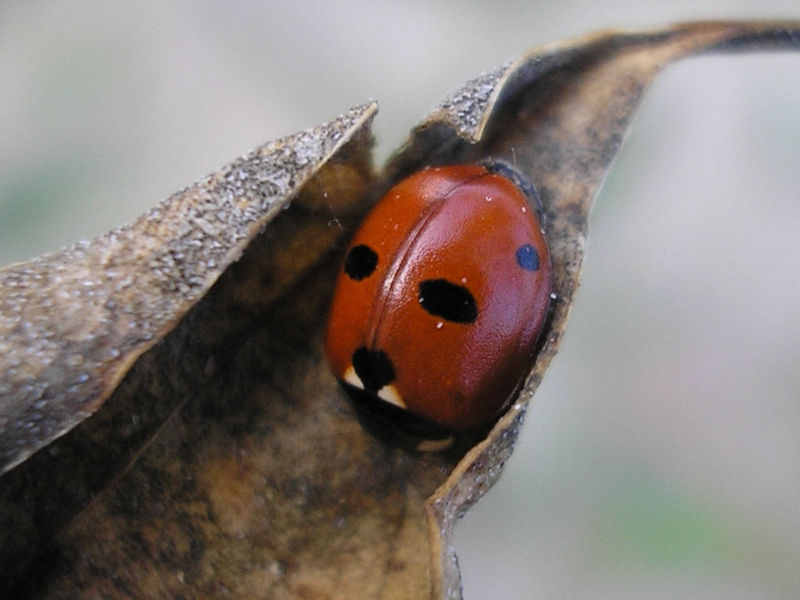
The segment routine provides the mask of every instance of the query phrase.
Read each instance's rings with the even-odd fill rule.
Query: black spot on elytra
[[[366,245],[361,244],[354,247],[349,251],[345,259],[344,270],[350,278],[356,281],[360,281],[369,276],[374,272],[378,262],[378,254]]]
[[[430,279],[422,281],[419,285],[419,303],[430,314],[441,317],[451,322],[464,323],[471,323],[476,320],[478,312],[476,302],[470,291],[465,287],[451,283],[443,279]]]
[[[393,364],[386,353],[381,350],[372,351],[363,346],[356,349],[352,356],[352,364],[355,371],[364,386],[364,389],[372,392],[376,392],[386,385],[392,383],[395,378],[395,372]]]
[[[537,271],[540,267],[540,258],[536,248],[530,244],[526,244],[521,246],[517,249],[515,254],[518,265],[524,269],[530,271]]]

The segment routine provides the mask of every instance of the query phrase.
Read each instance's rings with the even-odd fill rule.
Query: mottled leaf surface
[[[369,169],[367,125],[374,107],[356,109],[329,125],[268,146],[180,193],[133,226],[91,243],[3,271],[0,332],[4,378],[0,399],[0,450],[7,469],[30,456],[4,476],[0,490],[0,559],[18,598],[173,597],[290,598],[460,598],[460,579],[451,537],[454,522],[493,485],[511,453],[529,401],[559,345],[579,281],[591,205],[648,84],[661,68],[678,58],[711,50],[798,49],[799,23],[699,23],[646,32],[607,32],[542,47],[465,85],[422,123],[376,180]],[[510,160],[540,188],[553,264],[555,297],[538,356],[519,398],[491,430],[444,454],[415,454],[388,447],[362,432],[323,361],[321,333],[332,285],[348,233],[380,191],[420,166],[474,161],[490,156]],[[318,138],[299,165],[288,148],[308,135]],[[273,161],[284,168],[281,183],[270,177]]]

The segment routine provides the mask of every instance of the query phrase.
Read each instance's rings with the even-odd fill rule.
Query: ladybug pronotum
[[[336,286],[327,328],[326,353],[332,371],[351,397],[364,427],[391,443],[429,450],[448,446],[454,433],[484,429],[508,406],[533,361],[537,340],[547,315],[551,291],[550,256],[539,222],[540,203],[534,187],[506,163],[426,168],[395,185],[371,211],[350,242]]]

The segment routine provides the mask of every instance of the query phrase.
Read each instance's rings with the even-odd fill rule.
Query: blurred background
[[[582,286],[563,345],[533,403],[519,445],[499,484],[458,526],[456,538],[467,599],[727,598],[797,599],[800,595],[800,163],[800,53],[696,57],[671,66],[654,84],[596,204]],[[261,143],[329,119],[353,105],[375,97],[382,108],[375,125],[380,163],[419,119],[462,82],[537,45],[605,27],[648,27],[693,18],[800,17],[797,0],[733,0],[502,2],[264,2],[41,0],[2,3],[0,12],[0,265],[24,259],[126,223],[156,202]]]

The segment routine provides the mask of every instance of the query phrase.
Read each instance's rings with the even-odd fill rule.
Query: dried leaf
[[[0,271],[0,368],[4,374],[0,399],[0,462],[6,471],[45,445],[50,445],[4,476],[0,496],[0,565],[7,580],[21,571],[33,553],[130,463],[180,405],[192,397],[194,385],[215,369],[215,354],[221,350],[299,278],[323,258],[344,232],[327,224],[333,209],[347,223],[349,202],[357,206],[371,180],[369,125],[377,107],[373,104],[358,107],[329,124],[263,146],[162,203],[134,223],[95,240]],[[258,234],[269,223],[269,236]],[[102,404],[103,410],[87,420]],[[112,401],[103,404],[114,389]]]
[[[25,391],[19,400],[0,399],[0,445],[8,465],[51,443],[3,477],[0,555],[3,573],[25,574],[13,597],[82,598],[98,597],[460,598],[460,578],[451,539],[453,523],[495,482],[513,448],[529,400],[559,344],[579,280],[591,205],[645,88],[660,69],[673,60],[703,51],[800,47],[800,23],[700,23],[649,32],[605,33],[543,47],[466,85],[420,125],[374,185],[370,184],[364,134],[355,135],[374,109],[356,109],[323,132],[310,157],[286,184],[274,189],[265,174],[270,159],[285,167],[285,154],[240,161],[167,202],[175,206],[174,221],[155,213],[135,226],[50,259],[64,266],[64,295],[78,294],[87,310],[52,308],[61,298],[53,289],[52,267],[40,262],[3,271],[6,281],[29,280],[20,292],[4,284],[0,345],[16,337],[8,352],[29,353],[12,385]],[[375,194],[421,165],[474,161],[487,156],[507,158],[530,177],[542,195],[553,264],[556,298],[539,354],[521,396],[485,438],[470,448],[439,455],[419,455],[387,447],[361,431],[322,359],[320,335],[333,278],[343,246],[341,236],[366,208],[365,193]],[[245,224],[219,219],[223,228],[206,230],[196,215],[208,202],[228,212],[255,202],[258,208]],[[38,397],[23,386],[42,383],[51,389],[42,419],[31,418]],[[70,342],[35,367],[39,337]],[[152,265],[154,256],[174,259],[153,277],[126,267]],[[142,294],[115,297],[118,278],[128,279]],[[47,421],[35,436],[7,426],[14,419],[23,424]],[[115,360],[101,360],[108,348],[125,348]],[[125,261],[108,254],[120,238]],[[299,191],[300,195],[284,213],[276,207]],[[141,323],[134,335],[123,336],[130,322]],[[94,296],[79,295],[84,279]],[[84,420],[117,387],[95,416]],[[25,322],[36,323],[38,333],[27,333]],[[213,258],[214,269],[196,270]],[[252,235],[269,220],[263,235]]]

